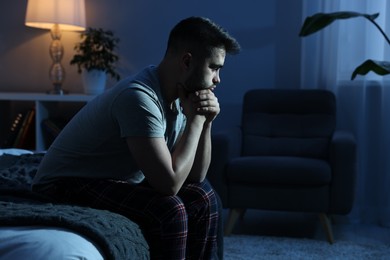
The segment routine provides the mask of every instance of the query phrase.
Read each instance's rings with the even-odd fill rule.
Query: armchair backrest
[[[242,156],[289,156],[306,157],[328,159],[330,139],[336,127],[336,100],[335,96],[331,91],[315,89],[255,89],[249,91],[244,95],[242,117]]]

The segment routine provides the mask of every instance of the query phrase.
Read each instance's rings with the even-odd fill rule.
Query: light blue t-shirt
[[[159,81],[156,67],[149,66],[136,75],[123,80],[85,105],[72,119],[66,126],[50,147],[43,160],[34,179],[34,184],[49,182],[54,179],[65,177],[98,178],[105,178],[119,180],[126,180],[133,183],[139,183],[144,177],[133,159],[126,142],[126,137],[134,136],[143,137],[164,137],[168,147],[172,151],[179,135],[185,125],[185,117],[182,113],[177,99],[174,104],[174,109],[169,109],[169,104],[165,104],[164,100],[161,94]]]

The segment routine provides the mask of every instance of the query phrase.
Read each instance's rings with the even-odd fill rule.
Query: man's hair
[[[193,52],[198,51],[205,56],[210,55],[213,48],[222,48],[229,54],[236,54],[240,52],[240,45],[227,31],[207,18],[201,17],[190,17],[181,21],[171,30],[168,41],[167,50],[179,50],[182,48],[188,48],[188,50]]]

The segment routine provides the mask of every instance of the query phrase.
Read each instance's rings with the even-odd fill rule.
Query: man
[[[219,103],[213,91],[220,80],[219,73],[224,64],[226,53],[234,54],[239,52],[241,46],[225,30],[208,19],[199,17],[190,17],[179,22],[171,31],[165,56],[158,66],[149,66],[136,75],[122,81],[87,104],[68,124],[50,147],[41,164],[33,183],[33,190],[49,196],[57,201],[110,210],[126,216],[140,225],[150,246],[152,259],[211,259],[216,254],[216,232],[218,216],[216,197],[211,187],[205,179],[211,159],[211,124],[220,111]]]

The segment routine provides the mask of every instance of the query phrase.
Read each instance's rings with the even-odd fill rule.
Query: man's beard
[[[203,72],[199,69],[192,72],[192,73],[184,83],[184,87],[186,91],[190,93],[194,92],[198,90],[211,88],[213,86],[209,86],[204,80],[203,76]]]

